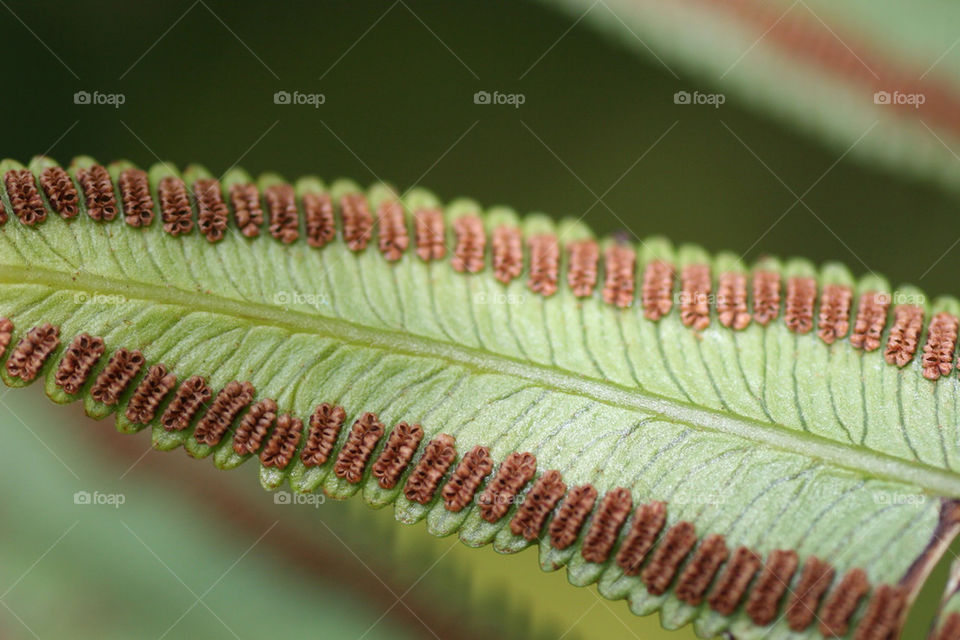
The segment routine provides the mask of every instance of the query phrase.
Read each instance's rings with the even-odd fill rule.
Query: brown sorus
[[[484,254],[486,242],[486,233],[481,219],[474,215],[465,215],[455,220],[453,226],[456,242],[451,263],[452,267],[459,272],[476,273],[482,270],[484,266]]]
[[[654,260],[647,264],[644,270],[643,282],[641,299],[645,317],[656,322],[672,310],[673,301],[672,297],[674,280],[674,269],[672,265],[662,260]]]
[[[306,239],[309,246],[316,248],[320,248],[333,241],[336,235],[336,230],[333,204],[330,195],[326,193],[308,192],[303,195],[302,200],[305,222]]]
[[[528,243],[530,258],[528,285],[533,292],[549,297],[556,292],[559,280],[560,252],[559,244],[555,235],[551,234],[539,234],[529,238]]]
[[[293,458],[301,437],[303,424],[301,420],[288,414],[280,414],[276,420],[276,426],[260,455],[261,464],[265,467],[274,467],[281,470],[285,469]]]
[[[955,316],[945,312],[939,312],[931,319],[928,331],[927,340],[923,348],[922,365],[924,377],[930,380],[937,380],[943,375],[949,375],[953,368],[954,354],[957,340],[958,320]]]
[[[239,455],[254,454],[259,450],[266,435],[273,426],[277,416],[278,407],[274,399],[267,398],[252,405],[249,410],[244,416],[235,431],[233,438],[233,450]]]
[[[841,580],[828,597],[821,610],[819,618],[820,622],[819,629],[823,635],[829,637],[846,635],[849,627],[849,622],[860,601],[869,592],[869,584],[865,572],[858,567],[849,571]]]
[[[160,405],[166,396],[176,386],[176,376],[168,372],[166,366],[162,364],[155,364],[148,369],[147,373],[134,392],[128,404],[125,415],[131,422],[139,424],[147,424],[153,420]]]
[[[818,336],[827,344],[831,344],[846,335],[850,324],[850,315],[853,295],[852,288],[843,285],[829,284],[824,287],[821,297],[818,321]]]
[[[798,558],[796,552],[791,550],[774,550],[769,555],[764,566],[749,595],[746,606],[746,612],[757,625],[765,626],[771,623],[776,618],[780,602],[789,585],[798,566]]]
[[[299,218],[293,186],[285,183],[278,183],[265,188],[265,197],[269,214],[269,231],[272,236],[285,244],[289,244],[295,241],[299,236]]]
[[[409,246],[409,239],[403,206],[397,200],[386,200],[378,207],[378,248],[387,261],[394,262],[400,259]]]
[[[478,498],[479,511],[482,518],[488,522],[495,523],[505,516],[518,493],[534,476],[536,471],[536,457],[530,453],[523,453],[513,452],[505,459],[497,473],[482,494]]]
[[[107,405],[115,405],[119,401],[119,397],[139,373],[145,362],[143,354],[138,350],[129,350],[122,348],[114,352],[107,364],[97,377],[91,391],[92,399]]]
[[[695,552],[691,560],[680,574],[675,592],[678,599],[693,606],[699,605],[702,601],[706,591],[720,567],[729,555],[724,536],[720,534],[712,534],[705,538]]]
[[[201,376],[193,376],[182,383],[161,417],[161,423],[167,431],[180,431],[189,427],[193,419],[199,410],[212,396],[212,391]]]
[[[901,617],[906,604],[907,594],[906,586],[893,586],[884,584],[878,587],[870,601],[864,614],[858,625],[853,640],[888,640],[899,635]]]
[[[87,212],[92,219],[98,221],[111,221],[117,216],[118,208],[114,192],[113,184],[107,169],[100,165],[94,164],[87,168],[77,170],[77,177],[84,193]]]
[[[334,472],[336,476],[354,484],[358,483],[362,478],[365,467],[377,443],[384,433],[384,426],[374,413],[366,412],[352,426],[346,441],[340,451],[334,465]]]
[[[960,640],[960,613],[954,612],[949,614],[944,623],[940,628],[934,640]]]
[[[923,309],[916,305],[899,305],[894,308],[894,322],[889,334],[885,355],[885,359],[888,364],[894,364],[899,367],[903,367],[911,361],[916,354],[920,334],[922,330],[924,316]]]
[[[192,210],[190,204],[186,186],[182,180],[173,176],[166,176],[159,181],[157,188],[164,231],[175,237],[190,233],[193,228]]]
[[[666,502],[655,501],[650,503],[640,505],[635,511],[633,521],[616,557],[617,564],[626,576],[634,576],[639,574],[642,565],[648,553],[655,543],[666,521]]]
[[[761,270],[754,273],[752,281],[753,299],[753,319],[762,326],[766,326],[780,315],[781,283],[780,273]]]
[[[0,317],[0,357],[3,356],[12,339],[12,334],[14,327],[13,323],[6,317]]]
[[[194,438],[199,443],[214,446],[218,444],[242,409],[251,403],[255,394],[255,387],[249,382],[230,381],[218,393],[207,411],[199,422],[194,432]]]
[[[395,487],[400,477],[411,461],[424,435],[422,427],[418,424],[411,425],[405,422],[400,422],[393,429],[382,452],[372,467],[372,473],[382,488],[389,489]]]
[[[69,394],[76,394],[87,381],[92,370],[103,354],[105,349],[103,339],[83,333],[76,336],[65,351],[55,374],[55,383]]]
[[[790,628],[796,631],[803,631],[811,625],[816,616],[816,611],[823,595],[832,583],[834,575],[834,570],[832,566],[816,557],[811,555],[806,561],[796,588],[792,592],[786,614]]]
[[[566,490],[566,486],[559,471],[555,470],[549,470],[540,477],[535,483],[524,499],[510,523],[511,530],[514,535],[519,535],[530,541],[538,539],[547,517],[563,496]]]
[[[594,506],[598,492],[592,485],[588,484],[571,488],[548,528],[552,546],[559,550],[565,549],[575,542],[584,523]]]
[[[615,543],[620,530],[632,510],[632,498],[629,490],[623,487],[614,489],[606,494],[600,502],[592,520],[591,525],[586,534],[581,549],[581,555],[587,562],[602,563],[606,561]]]
[[[441,480],[456,459],[455,439],[447,434],[441,434],[428,443],[423,455],[409,476],[404,488],[404,495],[407,500],[425,505],[432,500]]]
[[[37,188],[33,173],[27,169],[11,169],[4,174],[4,181],[13,211],[23,225],[32,226],[46,220],[46,210]]]
[[[668,529],[659,545],[655,548],[650,561],[642,571],[641,576],[649,592],[654,595],[660,595],[665,593],[675,576],[680,564],[693,548],[697,541],[694,525],[690,522],[682,521]]]
[[[372,237],[373,219],[368,202],[364,195],[360,193],[351,193],[343,196],[340,201],[340,210],[343,227],[343,237],[350,251],[361,251],[365,249]]]
[[[230,200],[233,207],[234,220],[241,233],[246,237],[251,238],[258,237],[264,220],[263,211],[257,186],[251,183],[236,183],[230,186]]]
[[[151,194],[148,175],[145,171],[133,168],[127,168],[120,173],[118,183],[120,190],[125,222],[134,227],[143,227],[151,224],[155,215],[153,198]]]
[[[445,227],[443,213],[436,209],[418,209],[414,214],[416,250],[418,256],[424,261],[439,260],[446,256]]]
[[[887,320],[890,299],[888,295],[873,291],[863,293],[860,299],[856,318],[850,339],[850,343],[856,348],[861,348],[868,352],[876,350],[880,346],[882,336]]]
[[[478,445],[465,454],[448,481],[441,490],[445,508],[452,512],[459,512],[470,503],[483,480],[493,469],[493,461],[488,448]]]
[[[64,219],[72,219],[79,213],[79,196],[76,188],[68,173],[62,167],[48,167],[41,173],[39,181],[51,207]]]
[[[523,252],[523,240],[520,230],[512,226],[502,225],[494,229],[492,240],[492,258],[494,277],[503,284],[508,284],[522,273],[524,265]]]
[[[3,203],[2,199],[0,199],[0,227],[7,222],[8,218],[5,207]]]
[[[597,284],[598,276],[599,246],[595,240],[581,240],[572,242],[568,245],[569,263],[567,273],[567,279],[574,296],[581,298],[588,297],[592,294]]]
[[[217,242],[223,239],[226,230],[228,219],[228,211],[227,206],[223,198],[221,186],[217,179],[197,179],[194,184],[194,192],[197,203],[198,213],[198,228],[209,242]]]
[[[723,326],[737,330],[741,330],[747,327],[751,320],[747,302],[747,279],[745,274],[738,272],[725,272],[720,274],[718,282],[718,289],[716,302],[718,319]]]
[[[48,357],[59,345],[59,327],[46,323],[29,330],[19,341],[6,362],[6,370],[10,376],[19,378],[27,383],[35,379]]]
[[[685,266],[681,275],[681,295],[680,300],[681,320],[684,325],[698,331],[702,331],[708,327],[710,322],[710,308],[711,278],[709,266],[701,264],[693,264]]]
[[[787,327],[792,333],[807,334],[813,327],[814,309],[817,289],[815,279],[811,277],[790,277],[787,282],[784,320]]]
[[[635,290],[635,273],[636,253],[632,248],[621,245],[612,245],[605,250],[604,259],[605,277],[602,295],[605,302],[621,308],[629,307],[633,301]]]
[[[301,460],[306,467],[323,465],[328,459],[334,447],[346,417],[346,413],[343,407],[323,403],[318,405],[309,420],[309,428],[307,440],[300,454]]]
[[[727,564],[710,593],[707,600],[710,607],[719,613],[729,616],[735,611],[754,576],[760,568],[761,560],[756,553],[742,545],[736,549],[731,559]]]

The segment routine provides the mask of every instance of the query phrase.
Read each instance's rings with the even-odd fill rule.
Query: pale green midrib
[[[0,284],[37,284],[60,290],[75,290],[101,294],[113,294],[222,315],[244,318],[261,325],[278,327],[297,333],[317,333],[348,343],[373,347],[414,356],[439,358],[479,372],[511,375],[560,392],[589,397],[612,406],[659,415],[670,421],[701,429],[708,429],[733,435],[795,454],[803,455],[869,476],[914,485],[932,494],[960,498],[960,475],[790,429],[781,425],[761,422],[737,415],[705,408],[605,381],[581,378],[563,370],[393,330],[374,329],[346,321],[293,310],[284,310],[270,305],[234,300],[206,293],[118,280],[82,273],[71,274],[44,268],[3,266],[0,270]]]

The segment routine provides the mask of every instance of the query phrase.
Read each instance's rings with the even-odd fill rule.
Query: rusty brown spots
[[[559,550],[565,549],[575,542],[584,523],[594,506],[598,492],[592,485],[588,484],[571,488],[548,528],[552,546]]]
[[[672,296],[674,280],[674,269],[672,265],[662,260],[653,260],[645,267],[643,279],[642,294],[642,304],[645,317],[650,320],[657,321],[671,311],[673,303]]]
[[[661,595],[666,591],[673,579],[680,564],[693,548],[697,541],[694,524],[683,521],[668,529],[659,545],[655,549],[648,564],[643,570],[641,576],[649,592],[654,595]]]
[[[880,346],[882,334],[886,324],[890,298],[885,294],[872,291],[863,294],[860,299],[856,318],[850,339],[850,343],[856,348],[861,348],[868,352],[876,350]]]
[[[414,213],[416,250],[419,257],[424,261],[437,260],[441,259],[446,255],[445,234],[445,226],[442,212],[435,209],[419,209]]]
[[[322,465],[327,461],[334,447],[346,417],[346,413],[343,407],[323,403],[318,405],[309,420],[309,430],[307,440],[300,456],[302,463],[308,467]]]
[[[353,193],[342,196],[340,203],[340,207],[343,224],[343,237],[349,249],[353,251],[361,251],[366,248],[372,236],[373,224],[373,218],[370,211],[368,202],[364,195],[359,193]]]
[[[45,220],[46,216],[46,209],[39,194],[33,174],[29,169],[16,170],[12,169],[5,173],[4,180],[13,211],[23,225],[33,226]]]
[[[404,488],[404,496],[408,500],[425,505],[432,500],[441,480],[456,458],[455,439],[447,434],[440,434],[428,444],[422,457],[411,473]]]
[[[719,275],[717,298],[716,302],[718,318],[723,326],[737,330],[741,330],[747,327],[752,319],[748,309],[747,300],[747,279],[745,274],[737,272],[726,272]]]
[[[394,262],[400,259],[409,246],[409,237],[406,225],[404,209],[400,203],[394,200],[387,200],[381,204],[378,210],[378,223],[379,227],[378,238],[378,247],[387,261]]]
[[[14,327],[13,323],[6,317],[0,317],[0,357],[3,356],[12,339],[12,334]]]
[[[790,628],[796,631],[802,631],[808,628],[814,620],[820,600],[834,579],[834,570],[832,566],[812,555],[806,561],[796,588],[792,592],[786,614]]]
[[[299,236],[299,219],[294,190],[291,185],[284,183],[270,185],[264,190],[270,219],[269,230],[272,236],[285,244],[289,244],[295,241]]]
[[[141,227],[150,225],[154,218],[154,202],[152,197],[147,173],[139,169],[131,168],[122,171],[119,176],[118,184],[120,189],[123,206],[125,222],[134,227]]]
[[[816,295],[816,281],[811,277],[793,277],[788,279],[787,286],[784,319],[787,328],[794,333],[805,334],[813,328],[814,307]]]
[[[488,448],[477,445],[464,456],[441,491],[445,508],[452,512],[459,512],[470,503],[483,480],[493,470],[493,461]]]
[[[234,220],[239,230],[245,237],[252,238],[259,236],[264,217],[258,187],[251,183],[236,183],[230,186],[230,200],[233,207]]]
[[[118,207],[114,192],[113,184],[107,169],[100,165],[95,164],[87,168],[77,170],[77,177],[85,196],[85,202],[88,215],[95,221],[112,221],[117,215]]]
[[[942,375],[949,375],[953,367],[954,353],[957,340],[958,320],[955,316],[945,312],[939,312],[933,316],[930,323],[926,343],[923,348],[922,364],[924,377],[930,380],[937,380]]]
[[[519,229],[511,226],[501,225],[494,230],[492,240],[492,259],[495,278],[503,284],[508,284],[522,273],[524,265],[522,236]]]
[[[265,467],[274,467],[281,470],[285,469],[293,458],[301,437],[303,424],[301,420],[288,414],[280,414],[276,420],[276,426],[260,455],[261,464]]]
[[[754,273],[752,283],[754,320],[762,326],[767,326],[770,322],[778,317],[780,312],[781,290],[781,284],[780,273],[760,270]]]
[[[216,395],[209,409],[201,419],[194,432],[194,438],[199,443],[213,446],[219,443],[240,411],[252,402],[255,392],[254,386],[248,382],[231,381]]]
[[[510,454],[504,461],[498,471],[485,490],[478,498],[479,510],[482,518],[489,522],[494,523],[500,520],[506,514],[518,493],[534,476],[536,471],[536,457],[530,453],[515,453]]]
[[[79,206],[79,196],[76,188],[68,173],[62,167],[48,167],[40,175],[39,182],[52,208],[64,219],[72,219],[78,214]]]
[[[377,443],[384,433],[384,426],[373,413],[366,412],[353,425],[346,441],[340,451],[334,465],[334,472],[336,476],[354,484],[359,483],[363,476],[364,469]]]
[[[60,345],[59,334],[59,327],[46,323],[28,331],[19,341],[6,362],[6,369],[9,375],[27,382],[34,380],[48,357]]]
[[[561,499],[566,491],[566,486],[559,471],[555,470],[549,470],[538,479],[524,499],[510,523],[511,530],[514,535],[519,535],[530,541],[538,539],[544,524],[549,514]]]
[[[727,563],[717,582],[708,596],[708,604],[714,611],[729,616],[735,611],[755,574],[760,568],[761,560],[756,553],[745,547],[741,546],[736,549],[731,560]]]
[[[606,494],[601,501],[594,516],[590,527],[585,536],[581,551],[582,556],[587,562],[601,563],[606,561],[615,543],[620,530],[632,510],[632,498],[629,490],[625,488],[616,488]]]
[[[122,348],[114,352],[107,364],[97,377],[91,391],[92,399],[107,405],[115,405],[119,401],[119,397],[139,373],[145,362],[143,354],[138,350],[129,350]]]
[[[829,637],[846,635],[849,627],[849,622],[860,601],[869,592],[869,584],[865,572],[857,568],[848,572],[834,589],[825,601],[819,616],[820,621],[819,630],[825,636]]]
[[[468,215],[459,218],[454,221],[453,225],[456,242],[451,264],[456,271],[461,272],[476,273],[484,268],[484,255],[486,240],[486,233],[481,219],[474,215]]]
[[[529,238],[528,243],[530,254],[530,262],[528,284],[529,288],[536,293],[549,297],[556,292],[559,280],[560,250],[556,236],[549,234],[540,234]]]
[[[272,428],[277,417],[277,404],[273,399],[267,398],[252,405],[249,410],[244,416],[235,431],[233,438],[233,450],[239,455],[254,454],[259,450],[268,431]]]
[[[666,516],[666,503],[658,501],[640,505],[634,513],[632,525],[621,546],[616,558],[617,563],[626,576],[634,576],[640,574],[640,569],[648,553],[655,543],[660,532],[665,524]]]
[[[105,349],[103,339],[83,333],[76,336],[65,351],[55,374],[55,383],[69,394],[76,394],[87,381],[92,370],[103,354]]]
[[[194,194],[197,202],[198,214],[198,228],[208,241],[212,243],[222,240],[226,230],[228,219],[228,209],[223,197],[221,186],[219,181],[215,179],[197,179],[194,184]]]
[[[582,240],[573,242],[568,245],[569,261],[567,276],[568,283],[574,295],[580,298],[589,297],[593,292],[597,283],[598,275],[599,245],[593,240]]]
[[[182,383],[161,417],[161,423],[167,431],[180,431],[189,427],[193,419],[199,410],[212,396],[212,391],[201,376],[193,376]]]
[[[906,587],[900,586],[884,585],[879,586],[870,601],[864,614],[858,625],[853,640],[888,640],[899,635],[902,614],[906,605],[907,593]]]
[[[723,535],[713,534],[706,537],[696,551],[688,565],[683,570],[679,578],[675,592],[678,599],[693,606],[699,605],[702,601],[708,587],[722,564],[728,557],[728,549]]]
[[[911,361],[916,353],[920,334],[922,330],[924,316],[923,309],[916,305],[899,305],[894,308],[894,322],[889,334],[885,355],[885,359],[888,364],[894,364],[902,368]]]
[[[176,376],[168,371],[164,364],[155,364],[149,368],[147,373],[134,392],[128,404],[125,415],[131,422],[139,424],[147,424],[153,420],[159,407],[163,400],[176,384]]]
[[[632,304],[635,291],[635,268],[636,254],[634,250],[626,246],[612,245],[606,251],[604,256],[605,262],[605,276],[603,292],[603,298],[606,303],[614,305],[620,308],[625,308]]]
[[[850,287],[834,284],[829,284],[824,287],[821,297],[818,321],[818,336],[827,344],[832,344],[846,334],[849,328],[853,293]]]
[[[418,424],[410,425],[405,422],[399,422],[392,431],[382,452],[372,467],[372,473],[382,488],[389,489],[395,487],[399,479],[411,460],[424,435],[422,427]]]
[[[770,554],[748,597],[746,608],[746,612],[757,625],[765,626],[771,623],[776,618],[779,604],[791,581],[798,565],[798,558],[796,552],[789,550],[774,550]]]
[[[934,640],[960,640],[960,613],[954,612],[949,614],[944,623],[941,627]]]
[[[325,193],[308,192],[303,195],[302,202],[304,213],[307,244],[312,247],[320,248],[334,240],[336,233],[333,205],[330,195]]]
[[[681,320],[684,325],[700,332],[709,326],[710,318],[710,303],[711,283],[710,268],[706,265],[695,264],[684,267],[681,276],[681,295],[680,300]]]
[[[192,212],[186,187],[183,181],[173,176],[168,176],[161,179],[158,185],[158,197],[160,202],[161,216],[164,230],[175,237],[189,233],[193,228]]]
[[[5,207],[2,200],[0,200],[0,227],[7,222],[8,218]]]

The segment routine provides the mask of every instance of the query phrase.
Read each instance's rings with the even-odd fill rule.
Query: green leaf
[[[513,552],[538,543],[542,569],[566,568],[573,585],[596,584],[603,597],[626,600],[638,616],[658,611],[666,628],[690,624],[705,639],[727,632],[739,638],[817,638],[820,623],[834,623],[841,636],[899,629],[909,604],[958,528],[958,378],[954,370],[956,300],[928,301],[911,287],[894,291],[878,276],[857,279],[838,264],[817,269],[803,260],[767,260],[749,269],[729,253],[716,256],[654,237],[633,246],[612,239],[598,240],[599,262],[571,257],[568,244],[593,238],[581,223],[496,209],[483,214],[478,204],[463,199],[443,207],[445,256],[429,260],[414,217],[441,204],[419,188],[402,196],[399,219],[386,207],[399,197],[384,184],[363,192],[353,182],[303,179],[295,184],[297,215],[290,223],[280,176],[266,175],[258,182],[265,222],[256,238],[240,233],[229,186],[249,181],[237,170],[220,181],[230,219],[222,239],[206,237],[193,183],[210,174],[197,166],[185,171],[195,228],[177,237],[165,230],[159,183],[179,172],[164,164],[149,169],[156,220],[139,229],[124,222],[131,194],[119,187],[125,163],[110,166],[113,192],[122,210],[113,222],[90,219],[88,196],[78,183],[80,215],[65,221],[52,210],[41,224],[26,225],[18,214],[32,197],[8,178],[1,196],[9,221],[0,226],[0,311],[14,326],[0,375],[11,387],[27,384],[22,373],[32,328],[48,323],[59,328],[59,342],[38,371],[52,400],[65,403],[79,399],[92,417],[115,415],[118,431],[133,433],[149,426],[156,448],[178,448],[231,469],[254,456],[236,453],[233,436],[247,416],[286,414],[303,422],[303,437],[288,439],[289,465],[259,465],[262,485],[345,498],[358,493],[374,508],[392,504],[401,523],[424,521],[435,536],[457,533],[466,544]],[[160,363],[181,383],[202,376],[214,397],[233,382],[253,384],[252,402],[276,401],[276,412],[240,401],[215,444],[198,441],[197,424],[218,413],[223,398],[205,401],[184,430],[168,430],[160,419],[183,387],[166,395],[147,426],[133,422],[127,411],[149,368]],[[913,357],[902,367],[887,363],[884,348],[866,351],[851,344],[860,302],[869,292],[892,299],[878,344],[887,346],[898,311],[912,304],[940,323],[903,342]],[[537,492],[549,470],[557,470],[566,488],[592,485],[599,498],[566,524],[575,543],[565,547],[551,531],[568,515],[565,506],[544,505],[550,516],[532,542],[514,532],[513,519],[540,504]],[[443,433],[454,437],[457,457],[425,505],[410,499],[404,488],[431,442]],[[717,311],[740,301],[753,311],[752,275],[759,272],[780,274],[777,319],[736,330]],[[106,349],[73,396],[56,383],[67,346],[82,332],[102,339]],[[326,462],[309,467],[299,455],[313,430],[311,417],[322,402],[342,407],[346,418]],[[820,580],[806,625],[790,613],[816,559],[829,563],[833,574]],[[314,195],[329,195],[337,233],[328,244],[311,246],[311,223],[323,220]],[[362,192],[372,213],[369,244],[361,249],[364,225],[341,198]],[[144,364],[127,380],[109,364],[118,349],[143,352]],[[730,586],[737,562],[754,554],[766,565],[737,590]],[[636,575],[625,575],[626,551],[647,534],[652,545]],[[668,262],[680,274],[659,298],[649,265]],[[425,436],[404,450],[391,439],[400,422],[421,425]],[[389,486],[371,468],[400,456],[398,482]],[[744,297],[714,295],[736,273],[747,275]],[[583,279],[598,278],[579,298],[567,280],[571,266]],[[507,240],[490,241],[501,227],[520,229],[519,255]],[[487,447],[492,466],[471,465],[473,447]],[[653,301],[671,302],[671,310],[657,320],[647,319]],[[385,432],[350,441],[350,433],[380,422]],[[793,291],[804,278],[814,278],[815,299]],[[526,476],[519,452],[535,456],[536,478]],[[80,157],[69,168],[74,179],[95,161]],[[117,404],[105,404],[97,386],[120,391]],[[29,166],[39,180],[52,161],[40,157]],[[283,230],[298,230],[298,239],[285,243],[272,236]],[[862,598],[850,597],[860,570],[865,578]],[[486,239],[465,230],[472,219],[485,228]],[[482,256],[483,266],[473,273],[457,269]],[[663,527],[653,524],[659,502],[666,504]],[[280,428],[267,416],[264,443]],[[352,462],[362,474],[358,481],[342,469]],[[20,165],[6,160],[0,167],[6,176]],[[694,288],[699,273],[711,290]],[[503,265],[522,263],[519,275]],[[834,606],[846,598],[855,608]]]

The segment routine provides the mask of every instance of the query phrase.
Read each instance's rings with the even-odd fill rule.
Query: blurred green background
[[[896,282],[914,282],[933,294],[956,293],[951,276],[960,264],[960,252],[947,252],[960,234],[953,195],[867,167],[738,103],[732,95],[721,108],[676,106],[672,95],[679,90],[723,90],[694,78],[676,77],[658,62],[610,42],[584,22],[539,4],[382,2],[260,3],[215,0],[156,3],[102,2],[71,5],[46,1],[5,3],[0,12],[3,28],[3,155],[23,161],[44,152],[63,162],[80,153],[107,160],[199,162],[218,173],[237,163],[249,170],[388,181],[403,189],[420,183],[447,199],[467,194],[481,202],[586,219],[597,231],[654,234],[756,257],[766,253],[845,262],[858,275],[872,268]],[[662,633],[656,618],[636,619],[623,604],[601,601],[594,590],[569,588],[562,573],[540,574],[534,550],[506,558],[392,523],[391,513],[370,511],[358,504],[278,505],[259,488],[251,466],[226,474],[177,454],[149,453],[147,434],[126,438],[72,410],[52,408],[37,389],[0,397],[0,421],[4,428],[0,473],[6,485],[0,540],[0,630],[4,638],[258,638],[287,636],[341,638],[691,638],[690,632]],[[121,107],[74,104],[77,91],[124,94]],[[322,106],[274,104],[277,91],[324,94]],[[124,495],[124,505],[74,505],[75,491]],[[524,95],[522,106],[474,104],[477,91]],[[920,607],[931,613],[935,589]]]

